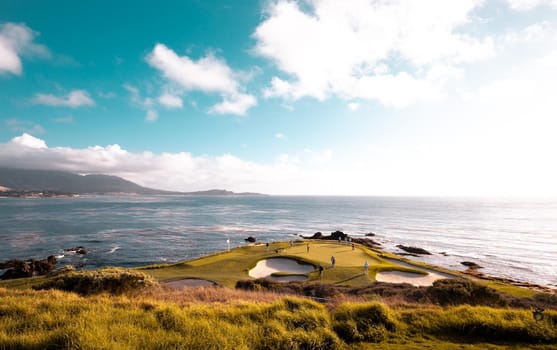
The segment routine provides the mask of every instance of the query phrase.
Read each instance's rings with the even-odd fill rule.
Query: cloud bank
[[[105,146],[96,146],[80,149],[65,147],[49,147],[45,141],[26,133],[0,145],[0,163],[16,168],[62,170],[77,173],[99,173],[120,176],[144,186],[161,189],[184,191],[191,191],[221,188],[237,191],[250,191],[280,193],[290,190],[283,185],[297,181],[303,182],[311,174],[301,171],[304,162],[310,162],[314,159],[324,161],[323,156],[317,153],[303,159],[299,158],[279,157],[275,162],[268,164],[259,164],[241,159],[228,153],[218,156],[195,156],[188,152],[168,153],[157,154],[150,152],[135,153],[127,151],[117,144]]]
[[[227,154],[217,156],[195,155],[188,152],[167,153],[129,152],[119,145],[95,146],[78,149],[66,147],[49,147],[45,141],[26,133],[0,145],[0,164],[16,168],[59,170],[85,174],[94,173],[116,175],[148,187],[176,191],[192,191],[212,189],[226,189],[238,192],[258,192],[271,194],[342,195],[480,195],[485,196],[516,195],[557,195],[557,187],[554,180],[557,176],[557,166],[545,158],[548,149],[555,149],[557,143],[549,130],[537,141],[526,145],[515,142],[525,132],[537,132],[533,126],[501,124],[501,119],[486,119],[486,128],[480,133],[455,124],[453,133],[446,136],[426,137],[411,148],[389,144],[362,147],[357,151],[338,153],[332,149],[316,150],[306,149],[296,154],[280,154],[268,163],[258,163]],[[463,139],[471,142],[446,143],[445,137]],[[499,132],[498,144],[493,145],[492,132]],[[463,109],[463,115],[471,112]]]

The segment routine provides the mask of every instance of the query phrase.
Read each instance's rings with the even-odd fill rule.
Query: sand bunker
[[[435,280],[453,278],[455,277],[452,275],[420,267],[392,259],[385,259],[390,262],[398,265],[426,272],[427,275],[398,271],[390,271],[380,272],[376,274],[376,280],[380,282],[397,283],[408,283],[414,286],[431,286]]]
[[[213,286],[218,285],[214,282],[202,279],[186,278],[188,279],[183,279],[164,283],[165,286],[173,288],[180,289],[191,287]]]
[[[300,263],[294,259],[282,258],[274,258],[272,259],[268,259],[260,260],[256,265],[256,266],[249,271],[249,276],[255,278],[268,278],[281,281],[296,281],[307,280],[306,276],[297,275],[289,276],[272,276],[272,274],[278,272],[292,274],[306,274],[315,270],[312,265]]]

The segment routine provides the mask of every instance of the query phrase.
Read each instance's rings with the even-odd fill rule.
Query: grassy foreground
[[[222,287],[203,287],[185,293],[162,288],[131,296],[100,295],[85,297],[63,291],[24,291],[0,289],[0,349],[348,349],[352,348],[405,349],[411,348],[462,349],[468,348],[497,349],[512,346],[516,348],[554,349],[557,342],[557,312],[548,312],[544,321],[535,322],[528,310],[498,309],[487,307],[460,306],[443,308],[436,306],[391,307],[375,302],[346,302],[333,309],[306,299],[280,296],[275,294],[238,291]]]
[[[288,243],[273,243],[268,252],[264,246],[243,247],[190,261],[169,265],[159,265],[130,270],[116,269],[77,272],[70,270],[44,277],[0,282],[0,349],[411,349],[503,349],[508,348],[557,349],[557,310],[546,310],[542,321],[534,320],[531,310],[523,308],[476,306],[474,291],[479,292],[487,301],[495,295],[482,286],[469,289],[455,283],[432,289],[426,302],[412,303],[399,300],[383,300],[370,288],[376,273],[385,270],[420,271],[400,266],[383,257],[394,257],[362,246],[352,250],[350,246],[313,240],[307,253],[306,242],[289,247]],[[228,288],[249,279],[248,272],[259,260],[272,257],[287,257],[326,268],[323,278],[315,271],[308,274],[311,286],[333,290],[325,305],[306,298],[294,297],[264,290],[250,291]],[[158,283],[183,278],[200,278],[218,282],[221,286],[174,290]],[[515,287],[502,284],[499,289],[523,298],[534,294]],[[338,293],[336,289],[362,291],[356,295],[345,292]],[[331,254],[338,260],[335,269],[330,267]],[[365,260],[370,264],[369,274],[362,273]],[[47,290],[33,290],[29,287],[49,288]],[[452,304],[458,294],[459,304]],[[306,288],[305,283],[296,288]]]

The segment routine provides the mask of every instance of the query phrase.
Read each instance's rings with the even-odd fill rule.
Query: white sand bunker
[[[395,264],[426,272],[427,274],[425,275],[414,273],[398,271],[390,271],[380,272],[376,274],[376,280],[380,282],[397,283],[408,283],[414,286],[431,286],[435,280],[453,278],[456,276],[436,271],[430,269],[422,268],[393,259],[385,259]]]
[[[256,264],[256,266],[249,271],[249,276],[255,278],[268,278],[281,281],[296,281],[305,280],[308,278],[302,275],[314,271],[314,267],[311,265],[301,263],[293,259],[281,258],[274,258],[261,260]],[[286,276],[271,276],[274,273],[299,274],[298,275]]]

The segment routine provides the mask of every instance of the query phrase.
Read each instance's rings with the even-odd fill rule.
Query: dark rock
[[[247,242],[253,243],[256,242],[256,238],[252,236],[250,236],[244,240]]]
[[[46,259],[35,261],[33,261],[33,270],[34,274],[39,275],[45,275],[49,273],[54,270],[56,262],[56,257],[52,255]]]
[[[32,259],[29,261],[20,260],[16,259],[7,261],[1,264],[0,265],[3,269],[9,268],[0,278],[4,280],[9,279],[23,278],[27,277],[31,277],[35,275],[45,275],[49,273],[54,270],[56,262],[56,257],[51,255],[47,259],[37,260]]]
[[[323,239],[323,235],[322,232],[317,232],[312,235],[314,236],[306,237],[304,238],[317,239]]]
[[[32,265],[31,265],[26,262],[22,260],[16,260],[16,262],[13,268],[8,269],[0,278],[1,279],[3,280],[21,278],[30,277],[34,274],[33,273]]]
[[[341,240],[347,239],[348,237],[349,236],[341,231],[336,231],[331,233],[331,235],[326,236],[319,232],[314,233],[314,235],[310,236],[302,236],[303,238],[310,239],[332,240],[333,240],[337,241],[340,237]]]
[[[73,252],[77,254],[85,255],[88,252],[86,248],[82,246],[77,246],[77,247],[66,249],[64,250],[67,252]]]
[[[461,264],[465,266],[466,266],[470,269],[478,269],[483,268],[483,267],[474,262],[466,261],[461,262]]]
[[[376,236],[375,235],[375,233],[371,232],[367,233],[366,232],[365,236],[370,237]]]
[[[13,260],[9,260],[2,263],[0,263],[0,269],[5,269],[14,268],[18,263],[23,261],[24,260],[15,259],[11,259]]]
[[[376,248],[381,245],[381,244],[373,240],[366,238],[356,238],[352,239],[353,244],[354,243],[357,243],[368,247],[371,248]]]
[[[334,231],[336,232],[332,232],[330,236],[330,239],[335,240],[343,240],[348,238],[348,235],[341,231]]]
[[[415,254],[430,255],[432,254],[426,250],[422,248],[407,246],[401,245],[397,245],[396,247],[409,253]]]

